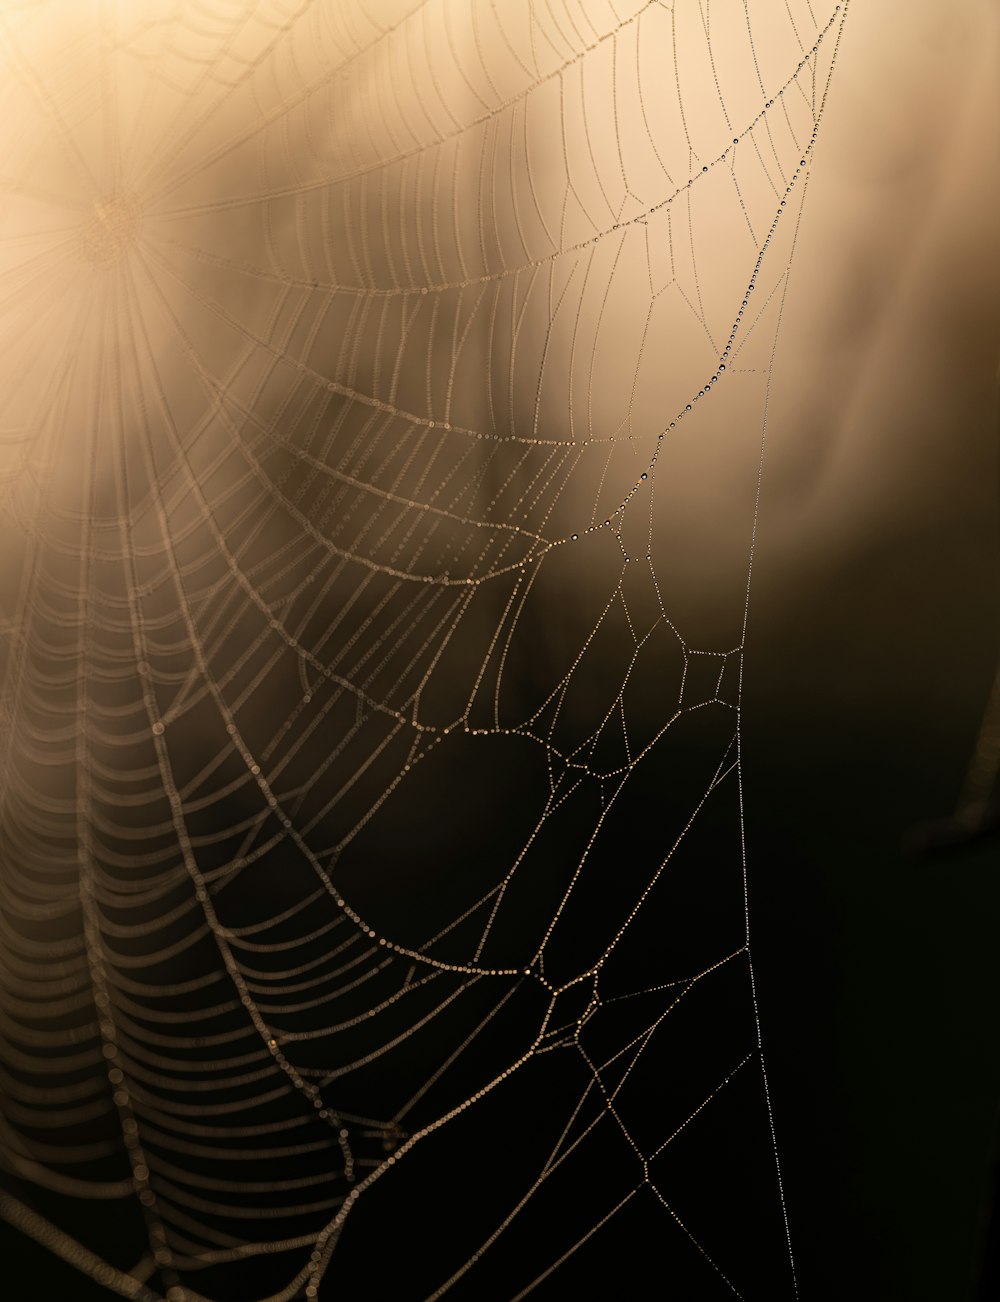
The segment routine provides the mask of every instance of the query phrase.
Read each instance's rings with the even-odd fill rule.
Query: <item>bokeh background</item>
[[[5,5],[3,566],[8,648],[4,825],[5,925],[45,953],[80,934],[81,807],[105,836],[95,875],[108,954],[134,958],[165,992],[154,1006],[182,1023],[190,1007],[173,987],[219,967],[211,948],[152,962],[150,931],[115,949],[124,886],[179,860],[165,772],[180,790],[195,861],[228,927],[255,926],[308,899],[315,883],[268,804],[271,795],[355,910],[390,940],[415,949],[503,877],[530,837],[550,779],[537,738],[580,761],[588,776],[538,840],[483,953],[500,968],[528,964],[609,795],[599,774],[634,770],[545,959],[556,982],[591,964],[723,767],[741,702],[741,792],[721,784],[607,977],[612,995],[680,977],[742,945],[744,837],[756,994],[788,1223],[802,1298],[988,1299],[998,1288],[989,1259],[1000,1088],[996,845],[920,859],[903,849],[909,830],[955,810],[1000,655],[998,500],[997,12],[982,3],[769,4],[397,6],[372,7]],[[376,1187],[338,1249],[319,1296],[427,1297],[517,1198],[579,1083],[555,1055]],[[760,1072],[663,1171],[663,1185],[747,1298],[793,1296]],[[83,1186],[33,1182],[23,1144],[110,1145],[75,1181],[127,1180],[112,1110],[94,1125],[25,1120],[24,1094],[60,1086],[10,1056],[9,1186],[18,1198],[125,1271],[147,1258],[137,1200],[90,1202]],[[636,1070],[627,1126],[651,1146],[755,1043],[755,1011],[739,964]],[[511,1299],[626,1192],[623,1155],[601,1132],[521,1234],[455,1287],[455,1296]],[[651,1268],[681,1297],[733,1295],[665,1233],[661,1209],[635,1202],[536,1287],[539,1297],[626,1295]],[[375,1124],[357,1152],[374,1170],[401,1140],[385,1122],[492,1007],[473,982],[453,1018],[337,1089]],[[542,1005],[531,976],[464,1059],[451,1095],[428,1096],[425,1123],[516,1059]],[[106,1297],[108,1291],[11,1227],[5,1245],[16,1296]],[[196,1277],[210,1297],[261,1297],[290,1278],[282,1253]],[[294,1068],[333,1070],[412,1025],[407,1011],[297,1058]],[[169,947],[190,935],[191,882],[130,908]],[[99,1058],[90,970],[81,1014],[58,1007],[27,1019]],[[221,1233],[248,1234],[241,1214],[199,1211],[160,1147],[152,1188]],[[262,1178],[310,1179],[322,1168],[262,1145]],[[17,1048],[26,994],[15,964],[6,1033]],[[335,996],[361,1019],[378,1000],[364,990]],[[448,733],[427,750],[399,716]],[[646,758],[635,757],[679,707],[688,711]],[[452,962],[473,944],[461,929],[436,953]],[[614,1044],[616,1022],[593,1020],[594,1045]],[[165,1292],[171,1281],[152,1261],[137,1272]],[[630,627],[656,626],[636,658]]]

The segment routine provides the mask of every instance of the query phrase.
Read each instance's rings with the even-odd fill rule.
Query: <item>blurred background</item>
[[[319,1297],[583,1297],[635,1291],[651,1269],[680,1297],[982,1299],[999,1296],[994,1217],[1000,1092],[997,841],[916,856],[913,831],[956,811],[1000,657],[997,168],[998,14],[986,0],[667,4],[85,5],[4,3],[3,348],[4,871],[5,1247],[16,1296]],[[307,1265],[357,1183],[364,1185],[330,1261]]]

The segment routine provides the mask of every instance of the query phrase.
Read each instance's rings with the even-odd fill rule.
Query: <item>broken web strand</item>
[[[202,906],[202,916],[207,921],[209,930],[215,932],[218,941],[226,942],[221,944],[220,956],[229,981],[236,988],[241,1006],[244,1008],[260,1039],[269,1028],[255,1006],[256,1001],[246,988],[246,979],[239,962],[227,948],[226,939],[220,930],[220,924],[212,918],[213,910],[208,896],[211,883],[197,867],[197,853],[192,847],[194,846],[186,824],[194,809],[173,776],[168,736],[173,720],[181,718],[201,701],[212,703],[220,718],[225,723],[227,734],[233,739],[228,745],[238,753],[251,777],[255,778],[268,812],[292,824],[284,830],[297,849],[306,859],[314,860],[314,854],[289,817],[270,780],[263,772],[254,772],[263,768],[253,750],[241,736],[232,706],[227,705],[221,683],[234,680],[238,676],[231,666],[224,675],[213,670],[213,655],[218,661],[220,654],[221,639],[216,630],[212,633],[216,640],[211,646],[207,640],[211,621],[203,621],[200,630],[193,611],[189,609],[185,620],[186,636],[195,652],[195,662],[184,678],[184,684],[165,715],[160,712],[147,686],[146,675],[144,675],[144,700],[150,723],[149,732],[153,738],[156,756],[156,768],[158,773],[155,789],[164,791],[175,812],[171,815],[176,842],[186,863],[194,868],[195,893],[202,892],[207,896],[197,902]],[[426,734],[430,736],[434,745],[440,736],[448,735],[454,729],[485,737],[491,729],[470,727],[471,702],[476,695],[475,685],[470,696],[470,706],[452,722],[436,725],[418,721],[419,707],[415,698],[410,712],[388,704],[390,697],[380,700],[378,694],[357,688],[350,674],[330,675],[329,667],[314,650],[301,647],[301,631],[309,628],[305,622],[297,634],[288,634],[279,616],[276,622],[272,612],[281,609],[281,598],[265,597],[265,589],[280,588],[278,581],[282,572],[270,573],[259,557],[246,569],[224,541],[224,532],[215,525],[213,511],[204,497],[199,502],[199,514],[209,530],[212,545],[225,559],[229,578],[224,577],[208,591],[198,594],[203,607],[213,595],[223,594],[227,583],[231,592],[241,591],[262,613],[269,611],[268,627],[263,635],[264,640],[277,638],[287,649],[294,651],[301,665],[308,665],[319,676],[325,677],[327,682],[335,683],[338,691],[357,696],[359,709],[387,713],[394,719],[394,736],[404,726],[412,728],[415,735],[414,745],[410,748],[410,757],[403,771],[410,771],[414,765],[425,761],[428,750],[418,748],[418,741]],[[244,483],[254,481],[260,486],[261,499],[268,502],[267,514],[278,515],[282,510],[292,510],[295,501],[290,502],[279,482],[270,482],[253,442],[241,432],[248,428],[256,429],[264,437],[256,440],[258,450],[267,442],[284,444],[319,478],[328,475],[331,469],[323,457],[295,448],[294,441],[287,440],[276,430],[277,418],[261,420],[255,413],[264,393],[269,370],[265,367],[259,384],[248,399],[241,401],[235,394],[228,396],[233,377],[238,376],[242,364],[234,363],[228,381],[225,376],[218,381],[198,361],[198,350],[176,317],[173,322],[174,333],[182,339],[182,352],[196,377],[209,394],[212,418],[201,427],[205,433],[223,434],[223,446],[235,449],[248,462],[249,470]],[[409,568],[377,562],[374,565],[356,549],[331,547],[325,531],[315,525],[308,514],[295,509],[293,518],[319,550],[336,557],[338,562],[363,564],[369,573],[391,573],[400,583],[410,583],[418,577],[421,581],[432,582],[437,588],[462,587],[479,588],[485,582],[516,570],[519,583],[524,575],[523,587],[529,587],[533,576],[540,573],[543,559],[557,546],[566,545],[560,538],[545,541],[545,525],[553,507],[542,511],[535,528],[526,533],[520,527],[512,527],[490,521],[485,530],[490,539],[498,533],[508,532],[510,540],[492,549],[487,542],[480,551],[475,565],[465,579],[442,575],[434,568],[420,576],[414,569],[412,560]],[[134,217],[130,200],[100,207],[88,220],[82,239],[86,257],[94,265],[116,265],[123,256],[133,256],[131,249],[140,249],[134,253],[152,290],[155,286],[150,277],[154,267],[162,272],[167,270],[161,252],[163,240],[149,220],[139,223]],[[349,1209],[357,1204],[362,1192],[410,1153],[417,1142],[429,1137],[457,1115],[477,1102],[511,1073],[527,1063],[531,1054],[547,1050],[543,1043],[548,1021],[547,1014],[528,1054],[511,1064],[505,1073],[467,1100],[458,1108],[439,1117],[436,1122],[415,1132],[396,1149],[396,1153],[375,1167],[346,1195],[346,1201],[330,1222],[316,1236],[312,1264],[297,1273],[286,1289],[274,1296],[293,1296],[306,1277],[310,1281],[308,1288],[317,1289]],[[295,355],[290,344],[295,322],[278,327],[278,323],[284,306],[288,301],[287,294],[284,291],[309,287],[321,288],[317,281],[291,276],[285,270],[269,271],[266,268],[251,267],[247,273],[257,281],[272,280],[283,288],[271,317],[263,329],[253,330],[245,327],[235,312],[219,312],[216,304],[211,304],[201,291],[195,291],[194,296],[211,310],[223,325],[236,329],[243,336],[244,361],[262,353],[269,358],[272,369]],[[368,942],[378,942],[381,949],[387,949],[398,958],[407,959],[411,969],[413,963],[431,967],[439,972],[452,972],[463,980],[478,980],[481,976],[524,979],[520,968],[481,968],[477,962],[471,964],[448,963],[428,956],[424,949],[432,948],[434,941],[428,941],[426,946],[416,948],[395,943],[388,937],[380,935],[338,896],[326,870],[315,861],[312,864],[327,893],[332,895],[338,907],[343,909],[348,922]],[[390,429],[389,421],[401,419],[422,437],[439,426],[436,418],[421,416],[397,403],[390,392],[388,398],[366,393],[355,385],[327,379],[321,370],[308,366],[300,359],[294,364],[304,383],[323,384],[328,393],[368,407],[372,412],[372,417],[377,422],[385,420],[381,427],[377,423],[360,432],[351,449],[356,451],[364,434],[376,430],[379,439]],[[185,564],[178,559],[171,542],[175,526],[171,524],[169,508],[164,495],[167,482],[163,478],[164,472],[157,465],[155,453],[146,465],[145,480],[149,485],[149,491],[135,493],[135,500],[157,503],[155,513],[159,519],[162,552],[167,558],[170,581],[174,584],[182,608],[188,608],[187,586],[189,581]],[[698,183],[698,174],[666,200],[653,205],[643,217],[621,220],[623,212],[608,204],[610,216],[615,219],[610,225],[600,228],[596,235],[580,238],[574,241],[560,236],[555,254],[527,260],[523,267],[531,273],[563,256],[588,253],[602,241],[618,233],[623,228],[656,216],[658,211]],[[549,441],[554,449],[539,478],[529,482],[515,503],[516,510],[532,504],[532,494],[548,485],[556,484],[554,492],[551,491],[553,504],[574,471],[581,464],[579,452],[568,451],[558,438]],[[80,707],[73,713],[78,734],[81,736],[86,730],[84,723],[94,713],[95,707],[87,695],[87,665],[100,658],[88,630],[98,616],[91,609],[85,594],[83,600],[85,601],[75,619],[82,649],[76,654],[83,662],[83,682]],[[448,520],[453,524],[474,526],[474,532],[483,532],[482,523],[459,504],[469,500],[473,487],[483,481],[484,471],[478,470],[425,532],[425,539],[416,554],[433,547],[439,521]],[[180,81],[179,86],[189,94],[210,79],[223,87],[196,121],[196,125],[186,136],[180,132],[179,138],[187,142],[193,141],[204,125],[225,105],[225,97],[235,83],[224,75],[216,79],[208,71],[200,71],[194,81]],[[479,277],[448,281],[443,275],[420,289],[421,294],[429,293],[440,296],[449,292],[463,294],[476,283],[488,288],[477,289],[479,303],[490,285],[501,283],[511,274],[505,269],[485,273]],[[608,37],[598,37],[596,42],[589,42],[586,27],[579,26],[569,36],[553,22],[553,29],[546,34],[554,48],[561,43],[555,34],[557,30],[565,46],[564,66],[582,66],[583,58]],[[623,501],[601,522],[602,513],[595,508],[589,524],[579,530],[580,537],[603,530],[617,535],[624,558],[630,560],[621,534],[627,505],[639,490],[639,484],[645,481],[641,477]],[[394,503],[405,508],[418,508],[425,520],[437,510],[433,501],[376,487],[375,495],[384,503]],[[100,818],[88,811],[92,807],[88,784],[82,781],[78,789],[79,809],[82,811],[82,827],[77,844],[86,852],[91,850],[89,824]],[[291,1087],[316,1103],[315,1086],[309,1087],[307,1078],[292,1063],[277,1061],[278,1068],[292,1083]],[[90,921],[84,924],[92,956],[100,954],[102,924],[97,914],[88,906]],[[88,570],[96,552],[90,535],[95,512],[88,510],[81,525],[81,539],[86,539],[79,553],[85,557]],[[464,435],[471,439],[482,439],[495,443],[500,441],[496,432],[477,430],[474,426],[451,426],[450,420],[443,422],[449,433]],[[500,438],[524,444],[527,448],[544,445],[544,434],[537,436],[539,425],[543,431],[545,422],[539,420],[536,409],[535,436],[524,436],[512,431]],[[101,960],[92,957],[88,980],[95,997],[102,993],[102,986],[107,983]],[[740,345],[733,348],[736,332],[733,334],[718,370],[708,383],[719,383],[727,367],[732,370]],[[530,562],[509,560],[504,555],[504,549],[513,545],[513,540],[523,540],[535,551],[529,552]],[[378,293],[372,287],[356,292],[357,298],[370,303],[380,297],[396,297],[415,294],[416,290],[386,290],[384,293]],[[597,1231],[599,1225],[605,1224],[613,1216],[641,1189],[637,1188],[619,1203],[597,1225],[587,1229],[567,1256]],[[529,967],[533,980],[542,981],[555,996],[555,988],[543,976],[545,943]],[[127,535],[122,548],[122,559],[132,565],[140,553],[140,543]],[[132,279],[132,290],[128,293],[129,310],[134,319],[142,319],[143,303],[134,286],[136,280]],[[692,395],[692,401],[679,412],[671,428],[685,418],[710,391],[707,387]],[[407,331],[412,327],[412,323],[418,319],[416,307],[410,317],[410,325],[404,323],[395,368],[397,373],[401,359],[405,356]],[[244,845],[243,853],[237,859],[244,862],[262,848],[259,838],[248,833],[251,838]],[[122,480],[121,516],[126,517],[132,508],[132,492]],[[602,492],[613,462],[610,448],[594,499]],[[189,1287],[166,1281],[169,1292],[192,1298],[198,1297]],[[247,62],[246,77],[251,77],[253,68],[261,66],[276,45],[266,46],[257,63]],[[136,617],[134,628],[142,628],[141,608],[129,595],[130,618]],[[273,188],[266,188],[257,196],[259,203],[269,204],[280,197]],[[144,634],[136,645],[135,654],[141,655],[140,664],[148,664],[148,650]],[[146,1166],[137,1145],[125,1145],[134,1150],[133,1181],[136,1180],[135,1169],[138,1166],[145,1172]],[[41,522],[42,518],[39,511],[35,545],[42,546],[49,526]],[[494,696],[493,729],[500,729],[499,682]],[[358,486],[361,482],[357,475],[349,478],[340,471],[336,471],[341,487]],[[759,158],[762,154],[756,138],[751,133],[752,127],[741,133],[734,140],[749,138]],[[503,509],[503,484],[498,488],[490,502],[491,509]],[[209,70],[226,58],[226,40],[222,40],[215,56],[215,63],[208,63]],[[528,1286],[525,1292],[539,1283],[566,1258],[561,1257]],[[215,265],[223,265],[218,259],[220,256],[207,250],[195,250],[200,261],[215,259]],[[558,756],[552,743],[552,734],[539,736],[554,758],[560,761],[566,757]],[[332,519],[330,512],[336,499],[336,490],[328,492],[323,500],[329,504],[324,522]],[[286,20],[277,39],[294,34],[294,18]],[[465,607],[451,609],[452,630],[458,627]],[[81,885],[87,895],[92,888],[83,884],[94,880],[89,866],[81,875]],[[421,158],[431,146],[424,142],[412,147],[412,157]],[[347,841],[342,838],[328,857],[335,861],[338,852],[348,844],[353,833],[349,832]],[[93,762],[88,754],[80,753],[77,759],[78,768],[86,768]],[[423,669],[421,686],[426,686],[433,674],[434,660],[428,668]],[[583,440],[572,440],[572,446],[585,445],[599,441],[599,436],[589,435]],[[463,551],[472,554],[472,550],[467,543],[457,553],[452,549],[452,564],[460,561]],[[690,647],[685,652],[685,664],[689,664],[692,658],[706,653]],[[660,453],[654,452],[648,471],[641,473],[651,479]],[[307,187],[294,183],[288,186],[289,195],[301,195]],[[147,344],[146,351],[149,361],[146,366],[141,369],[149,373],[149,362],[152,364],[153,372],[157,364],[152,360],[154,349]],[[761,251],[751,281],[751,291],[755,288],[763,254]],[[568,390],[568,405],[572,416],[575,402],[572,379]],[[270,122],[280,119],[281,114],[285,113],[287,101],[282,101],[280,109],[271,113]],[[123,48],[134,47],[135,33],[125,33]],[[240,610],[233,609],[231,629],[240,627]],[[140,589],[137,575],[132,573],[129,594]],[[123,1132],[134,1135],[131,1126],[125,1127],[125,1121],[135,1120],[127,1115],[121,1117]],[[604,1063],[602,1066],[591,1065],[599,1089],[600,1071],[607,1067]],[[293,412],[294,399],[291,397],[278,411]],[[238,874],[240,867],[235,859],[224,875]],[[710,792],[727,770],[718,769],[710,787]],[[338,287],[332,278],[322,289],[336,293]],[[493,298],[493,330],[497,322],[498,298]],[[95,403],[91,398],[91,409],[101,414],[103,397]],[[152,1247],[156,1265],[164,1266],[167,1262],[156,1260],[156,1252],[169,1251],[160,1247]],[[627,767],[630,772],[634,763],[638,763],[642,752],[637,753],[636,757],[629,757]],[[197,1268],[197,1257],[185,1261],[185,1270]],[[114,1030],[106,1034],[105,1045],[113,1045],[115,1037]],[[58,111],[53,114],[60,124],[61,133],[65,136],[66,130]],[[654,582],[657,581],[651,560],[652,531],[650,532],[650,569]],[[582,297],[576,307],[577,324],[581,321]],[[663,1020],[659,1016],[649,1031],[647,1040]],[[586,870],[582,862],[572,879],[575,881]],[[96,430],[92,426],[91,455],[96,446]],[[619,713],[625,727],[624,703],[619,699]],[[314,188],[322,193],[327,182],[321,179]],[[191,470],[190,482],[197,486],[198,472]],[[165,27],[160,55],[168,47]],[[583,48],[572,54],[574,40],[581,42]],[[223,206],[213,201],[208,211],[222,210]],[[382,636],[390,639],[399,626],[389,628],[388,632]],[[410,989],[409,975],[402,984],[401,992]],[[534,735],[530,724],[520,730],[527,735]],[[513,391],[514,365],[511,362],[510,391]],[[171,488],[171,506],[176,505],[177,493]],[[641,1160],[640,1151],[628,1136],[626,1138]],[[586,288],[588,276],[581,275],[576,278]],[[300,500],[307,496],[308,489],[299,487]],[[563,69],[549,75],[559,77],[562,88]],[[738,322],[744,319],[747,303],[739,313]],[[506,107],[504,104],[491,115],[496,118]],[[89,589],[89,580],[81,579],[81,588]],[[459,314],[454,317],[456,334],[460,324]],[[387,540],[393,529],[391,521],[388,531],[382,535]],[[766,112],[761,117],[770,135]],[[544,365],[539,371],[539,389],[541,388]],[[573,893],[573,884],[566,893],[564,903]],[[123,418],[126,404],[124,397],[120,400]],[[197,488],[192,488],[190,500],[197,498]],[[30,792],[22,787],[22,794],[30,801]],[[268,237],[274,257],[274,236]],[[175,1041],[175,1052],[182,1049],[182,1042]],[[169,157],[162,165],[165,172],[169,170]],[[403,19],[389,31],[395,31],[406,21]],[[484,933],[481,938],[480,949],[489,937]],[[608,1102],[607,1111],[613,1116],[613,1103]],[[30,601],[25,608],[33,613],[35,607]],[[466,330],[474,319],[476,310],[470,315]],[[249,555],[254,549],[244,542],[244,547]],[[210,162],[224,154],[210,155],[207,161]],[[312,336],[316,338],[321,328],[318,323]],[[491,903],[493,892],[484,898],[484,902]],[[587,389],[593,393],[593,374]],[[650,482],[650,509],[652,513],[652,483]],[[615,714],[613,709],[605,716],[605,722]],[[187,465],[182,452],[178,464]],[[362,180],[365,173],[361,168],[356,176]],[[611,281],[609,280],[605,290],[606,303]],[[745,7],[748,27],[750,26],[749,9]],[[370,313],[367,305],[362,311],[362,317]],[[556,1163],[551,1163],[545,1171],[556,1169]],[[485,146],[481,156],[484,161],[488,156]],[[520,591],[510,598],[512,602],[521,596]],[[346,1164],[346,1153],[343,1147],[339,1148]],[[98,876],[101,874],[99,864],[93,869]],[[428,367],[430,368],[432,353],[428,351]],[[291,544],[291,555],[294,562],[294,542]],[[73,145],[71,152],[79,155],[79,150]],[[592,161],[593,147],[587,140]],[[566,228],[566,210],[561,225]],[[145,1187],[146,1175],[138,1183]],[[274,1244],[272,1250],[279,1251],[281,1245]],[[105,96],[102,102],[107,109],[108,99]],[[369,166],[369,173],[381,164]],[[449,627],[447,613],[443,627]],[[173,180],[179,185],[184,176]],[[384,32],[373,40],[384,39]],[[305,677],[307,687],[314,684]],[[736,745],[739,745],[739,732],[736,733]],[[290,573],[295,574],[296,569],[293,563]],[[89,174],[90,170],[86,165],[82,170]],[[564,298],[568,308],[572,300]],[[382,312],[382,324],[388,319]],[[405,666],[399,680],[405,678]],[[246,200],[236,200],[235,207]],[[758,1019],[758,1054],[760,1049]],[[808,58],[806,58],[801,68],[808,65]],[[697,294],[700,302],[700,287],[697,287]],[[141,1054],[141,1047],[132,1050]],[[773,366],[774,350],[770,353]],[[708,36],[708,24],[706,19],[706,37]],[[697,281],[697,266],[693,267]],[[211,1254],[202,1250],[203,1257]],[[773,1119],[770,1119],[773,1138]],[[303,1083],[296,1085],[296,1077]],[[554,318],[556,309],[549,313]],[[677,67],[675,42],[675,69]],[[568,292],[568,286],[563,291],[564,296]],[[122,420],[124,446],[124,419]],[[586,770],[587,763],[579,765]],[[140,1196],[143,1189],[136,1189]],[[152,66],[158,66],[155,58]],[[617,98],[613,99],[617,110]],[[513,634],[507,634],[509,642]],[[477,906],[474,904],[471,911],[474,912]],[[546,934],[551,935],[552,926]],[[733,360],[728,360],[732,351]],[[228,604],[234,605],[231,597]],[[742,660],[739,669],[742,675]],[[558,799],[552,804],[555,809]],[[85,861],[90,862],[89,857],[85,856]],[[384,88],[380,93],[388,93]],[[756,995],[754,997],[756,1015]],[[762,166],[764,166],[763,159],[761,159]]]

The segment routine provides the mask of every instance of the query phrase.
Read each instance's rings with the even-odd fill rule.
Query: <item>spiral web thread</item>
[[[558,1280],[558,1268],[641,1201],[663,1213],[662,1263],[693,1254],[720,1296],[747,1294],[724,1224],[688,1216],[667,1175],[673,1150],[727,1105],[767,1139],[760,1195],[777,1208],[771,1254],[789,1297],[797,1293],[748,945],[739,737],[742,660],[768,397],[799,215],[846,9],[796,0],[301,3],[177,2],[164,4],[6,4],[0,13],[4,49],[2,490],[6,608],[2,756],[3,1155],[13,1191],[0,1195],[5,1218],[120,1296],[177,1300],[226,1295],[226,1271],[250,1257],[280,1258],[284,1281],[268,1298],[324,1295],[365,1201],[458,1126],[490,1128],[494,1102],[559,1059],[558,1123],[507,1207],[470,1248],[437,1244],[436,1284],[412,1296],[491,1296],[482,1270],[600,1138],[604,1173],[517,1297]],[[421,772],[453,754],[472,785],[479,754],[528,774],[538,801],[512,804],[513,841],[479,873],[468,865],[495,833],[481,825],[466,857],[414,868],[401,810]],[[699,825],[718,817],[733,824],[718,916],[690,966],[650,929]],[[34,1187],[63,1208],[93,1198],[134,1214],[145,1242],[138,1259],[113,1264],[29,1204]],[[697,1089],[650,1118],[631,1094],[688,1008],[708,1045]],[[633,856],[617,811],[654,767],[670,786],[659,852]],[[427,823],[459,816],[464,792],[440,780]],[[629,988],[620,956],[652,946],[648,983]],[[695,761],[673,738],[702,738]]]

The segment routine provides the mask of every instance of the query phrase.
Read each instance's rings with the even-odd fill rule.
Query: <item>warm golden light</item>
[[[0,744],[0,948],[4,960],[3,1216],[99,1289],[148,1302],[346,1297],[492,1299],[640,1296],[652,1264],[673,1297],[795,1298],[810,1188],[801,1155],[820,1105],[788,1068],[803,1035],[795,1003],[824,960],[793,950],[820,920],[798,896],[801,861],[777,875],[787,796],[844,721],[877,718],[884,737],[913,706],[914,619],[888,631],[894,681],[862,690],[829,667],[864,642],[880,611],[843,616],[872,556],[952,539],[996,509],[985,482],[998,341],[996,11],[973,0],[943,8],[936,0],[557,0],[177,0],[0,5],[0,597],[6,634]],[[754,839],[748,735],[774,770],[768,837]],[[955,692],[920,683],[921,717],[949,717]],[[754,973],[750,928],[759,896],[771,955]],[[815,623],[815,667],[780,659]],[[793,745],[746,721],[766,715],[799,726]]]
[[[111,196],[105,200],[95,202],[89,218],[81,230],[81,246],[83,259],[101,265],[107,265],[119,261],[134,243],[141,227],[141,214],[138,205],[125,196]]]

